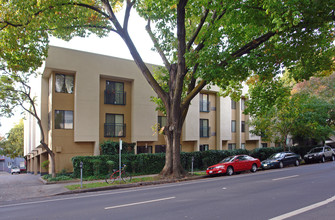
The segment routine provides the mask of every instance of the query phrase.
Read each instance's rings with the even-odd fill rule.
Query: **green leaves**
[[[24,126],[22,118],[19,123],[14,126],[9,132],[7,135],[6,139],[0,141],[1,154],[2,154],[9,157],[14,158],[21,156],[23,156],[23,148],[24,130]]]

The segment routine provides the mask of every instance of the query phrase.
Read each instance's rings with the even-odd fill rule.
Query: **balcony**
[[[105,123],[104,126],[104,137],[125,137],[126,135],[126,124],[116,123]]]

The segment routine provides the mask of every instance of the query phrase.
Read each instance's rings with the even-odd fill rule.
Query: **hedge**
[[[192,167],[192,158],[194,158],[193,167],[194,170],[204,170],[209,166],[217,163],[226,157],[234,155],[246,154],[259,159],[264,160],[274,153],[283,151],[283,149],[279,147],[273,147],[269,148],[259,148],[249,151],[244,149],[228,150],[215,150],[192,152],[181,152],[181,163],[185,170],[190,171]],[[103,176],[107,175],[110,169],[118,169],[119,163],[119,155],[102,155],[98,156],[77,156],[72,158],[75,177],[80,177],[80,162],[83,161],[83,177],[96,176]],[[131,154],[127,153],[122,155],[121,162],[127,165],[126,170],[131,173],[140,175],[147,174],[154,174],[158,173],[163,169],[165,162],[165,153],[151,154]],[[308,147],[296,146],[290,148],[291,151],[297,153],[303,157],[309,150],[315,146]],[[112,160],[115,163],[111,163]]]

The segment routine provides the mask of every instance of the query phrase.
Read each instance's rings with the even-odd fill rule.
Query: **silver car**
[[[13,175],[15,173],[20,174],[20,168],[16,166],[13,166],[11,169],[11,174]]]
[[[306,163],[317,162],[324,162],[327,160],[335,161],[335,154],[333,150],[328,146],[326,145],[322,147],[317,147],[310,150],[304,157],[304,159]]]

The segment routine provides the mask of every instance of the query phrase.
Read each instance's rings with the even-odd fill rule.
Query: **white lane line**
[[[335,196],[332,197],[326,200],[311,205],[294,211],[278,216],[270,219],[268,220],[280,220],[292,217],[299,214],[306,212],[319,207],[325,205],[334,201],[335,201]]]
[[[167,200],[174,199],[177,197],[166,197],[168,198],[163,198],[154,200],[150,200],[141,202],[133,203],[126,204],[115,206],[108,207],[104,208],[107,210],[108,209],[112,209],[125,207],[137,205],[150,203],[162,201]]]
[[[272,179],[274,181],[282,180],[292,178],[300,176],[298,175],[292,175],[294,176],[289,176],[280,178]]]

